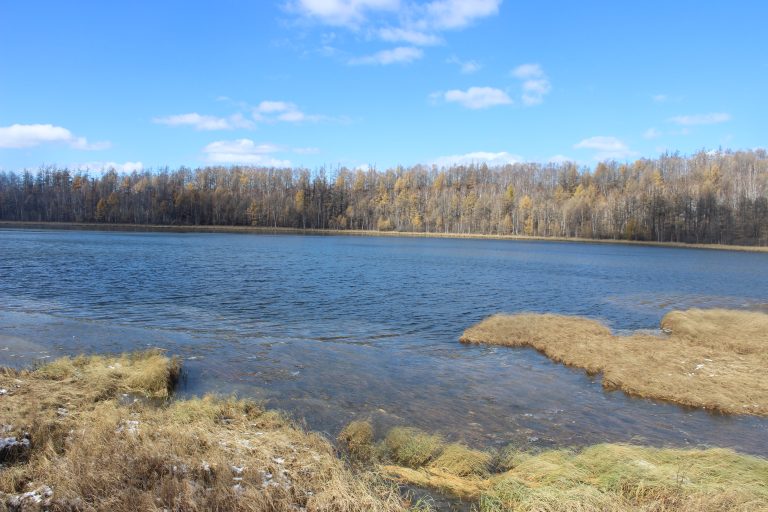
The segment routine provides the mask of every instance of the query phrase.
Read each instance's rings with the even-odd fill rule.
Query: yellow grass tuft
[[[443,450],[439,457],[430,463],[431,468],[442,470],[450,474],[462,477],[475,476],[487,476],[492,457],[489,453],[472,449],[462,444],[454,443],[446,446]]]
[[[356,460],[362,462],[369,462],[374,456],[374,434],[371,422],[367,421],[353,421],[343,428],[337,439],[341,446],[345,448],[351,457]]]
[[[417,429],[409,427],[395,427],[389,431],[384,441],[384,446],[390,458],[396,463],[407,467],[418,468],[433,460],[443,449],[444,442],[441,436],[429,434]]]
[[[495,315],[466,330],[460,340],[465,343],[484,343],[515,347],[530,346],[546,355],[554,361],[585,369],[590,374],[603,373],[603,385],[610,389],[620,389],[632,395],[676,402],[685,405],[710,409],[732,414],[768,415],[768,323],[768,313],[716,309],[708,310],[693,309],[682,312],[672,312],[666,315],[661,323],[665,336],[638,334],[630,336],[613,336],[608,328],[596,321],[582,318],[548,314]]]

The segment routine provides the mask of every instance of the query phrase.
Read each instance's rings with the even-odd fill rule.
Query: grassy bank
[[[144,232],[193,233],[295,234],[312,235],[387,237],[469,239],[581,243],[679,248],[768,253],[768,246],[749,246],[710,244],[691,244],[672,242],[659,242],[610,239],[574,238],[527,236],[454,233],[357,230],[310,229],[248,226],[228,226],[160,225],[121,224],[0,221],[0,228],[82,230]]]
[[[559,450],[531,453],[509,448],[498,451],[484,451],[445,441],[441,436],[406,427],[392,428],[383,439],[375,440],[373,426],[365,420],[352,423],[339,434],[342,459],[327,439],[294,426],[289,420],[250,401],[209,397],[189,400],[167,400],[180,371],[178,364],[157,351],[114,357],[65,358],[33,370],[0,370],[0,511],[131,511],[135,510],[222,511],[379,511],[430,510],[428,503],[409,504],[398,491],[398,484],[433,489],[469,503],[479,512],[516,511],[665,511],[768,510],[768,461],[722,449],[700,450],[673,450],[624,445],[598,445],[577,451]]]
[[[0,510],[123,511],[145,510],[310,511],[395,511],[407,509],[395,486],[362,469],[353,473],[336,455],[333,446],[322,436],[302,431],[278,413],[267,411],[253,402],[209,397],[178,401],[165,401],[179,372],[178,364],[157,352],[114,357],[85,357],[62,359],[32,371],[0,370],[0,428],[4,444],[0,452]]]
[[[662,335],[637,334],[629,336],[614,336],[607,327],[596,321],[583,318],[544,314],[495,315],[466,330],[460,339],[463,343],[480,343],[516,347],[529,346],[541,352],[554,361],[585,369],[590,374],[602,373],[603,386],[609,389],[620,389],[632,395],[675,402],[680,404],[734,414],[768,415],[768,313],[716,309],[708,310],[693,309],[668,313],[661,321]]]
[[[379,471],[400,482],[438,489],[474,503],[474,510],[481,512],[519,511],[534,512],[676,511],[681,512],[768,511],[768,461],[724,449],[690,450],[655,448],[621,444],[602,444],[578,450],[552,450],[536,453],[518,451],[513,447],[494,452],[483,452],[455,444],[435,443],[435,436],[412,429],[403,435],[402,429],[394,429],[370,451],[378,456]]]

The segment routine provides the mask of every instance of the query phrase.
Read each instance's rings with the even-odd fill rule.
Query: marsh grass
[[[338,436],[337,440],[342,448],[344,448],[353,460],[360,462],[369,462],[375,457],[374,436],[373,428],[370,421],[366,420],[358,420],[350,423],[344,427]]]
[[[441,436],[427,433],[418,429],[409,427],[395,427],[390,430],[384,440],[384,447],[391,460],[400,465],[413,468],[424,466],[437,457],[444,447],[444,441]]]
[[[768,510],[768,461],[724,449],[690,450],[655,448],[621,444],[601,444],[578,450],[559,449],[530,454],[510,447],[496,454],[479,452],[460,445],[448,445],[434,461],[422,466],[405,467],[392,464],[380,466],[380,471],[396,481],[422,487],[438,489],[462,499],[473,500],[479,512],[524,511],[571,512],[625,511],[714,512],[725,510],[746,512]],[[446,470],[451,465],[439,462],[444,455],[456,464],[451,471]],[[462,461],[462,454],[483,464],[477,465]],[[485,471],[466,471],[465,467],[481,468]]]
[[[489,472],[489,468],[493,457],[490,453],[472,449],[462,444],[454,443],[445,446],[441,453],[435,460],[430,463],[430,467],[444,471],[450,474],[462,477],[477,476],[479,477],[488,476]]]
[[[465,343],[479,343],[518,347],[530,346],[557,362],[585,369],[590,374],[603,373],[602,385],[609,389],[620,389],[631,395],[675,402],[683,405],[703,408],[731,414],[768,415],[768,321],[768,313],[714,309],[708,310],[693,309],[686,311],[672,311],[660,321],[664,335],[635,334],[630,336],[614,336],[607,327],[596,321],[584,318],[545,314],[494,315],[465,331],[460,340]]]
[[[32,371],[0,371],[0,386],[11,391],[0,398],[0,419],[19,437],[29,432],[32,447],[29,459],[0,469],[0,512],[14,497],[45,485],[54,493],[28,510],[45,506],[53,510],[91,511],[178,510],[286,511],[304,508],[309,511],[393,511],[405,509],[396,487],[369,471],[352,472],[337,456],[333,447],[324,437],[303,431],[279,413],[267,411],[252,401],[210,397],[179,401],[119,400],[120,393],[166,399],[178,374],[178,364],[156,351],[115,357],[84,357],[59,360]]]

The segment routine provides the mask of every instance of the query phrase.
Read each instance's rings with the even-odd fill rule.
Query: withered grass
[[[396,487],[369,471],[351,469],[337,457],[333,446],[324,438],[296,427],[279,413],[268,411],[251,401],[211,397],[165,402],[178,375],[178,364],[157,351],[116,357],[95,357],[65,358],[31,371],[0,370],[0,387],[8,391],[0,397],[0,419],[7,436],[29,436],[32,448],[27,459],[0,468],[0,511],[4,511],[16,496],[47,486],[53,494],[24,510],[115,511],[210,511],[400,511],[405,507]]]
[[[662,335],[638,334],[617,337],[604,325],[592,319],[548,314],[493,315],[465,331],[460,340],[465,343],[489,344],[516,347],[532,347],[556,362],[585,369],[590,374],[602,373],[602,385],[609,389],[618,389],[635,396],[669,401],[684,405],[733,414],[768,415],[768,313],[716,309],[669,312],[661,321]]]

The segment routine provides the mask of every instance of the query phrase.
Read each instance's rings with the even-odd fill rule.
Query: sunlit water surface
[[[493,313],[526,311],[574,314],[600,319],[619,332],[657,328],[663,314],[672,309],[694,307],[766,308],[768,301],[768,254],[611,245],[473,240],[222,234],[175,234],[20,230],[0,230],[0,365],[22,366],[59,355],[161,347],[186,359],[180,394],[231,393],[266,400],[269,406],[286,410],[312,428],[334,436],[342,425],[356,418],[372,418],[379,432],[395,424],[416,425],[475,445],[576,446],[612,440],[681,446],[724,446],[768,456],[768,420],[754,417],[729,417],[604,391],[598,379],[554,363],[532,350],[461,345],[457,340],[464,329]]]

